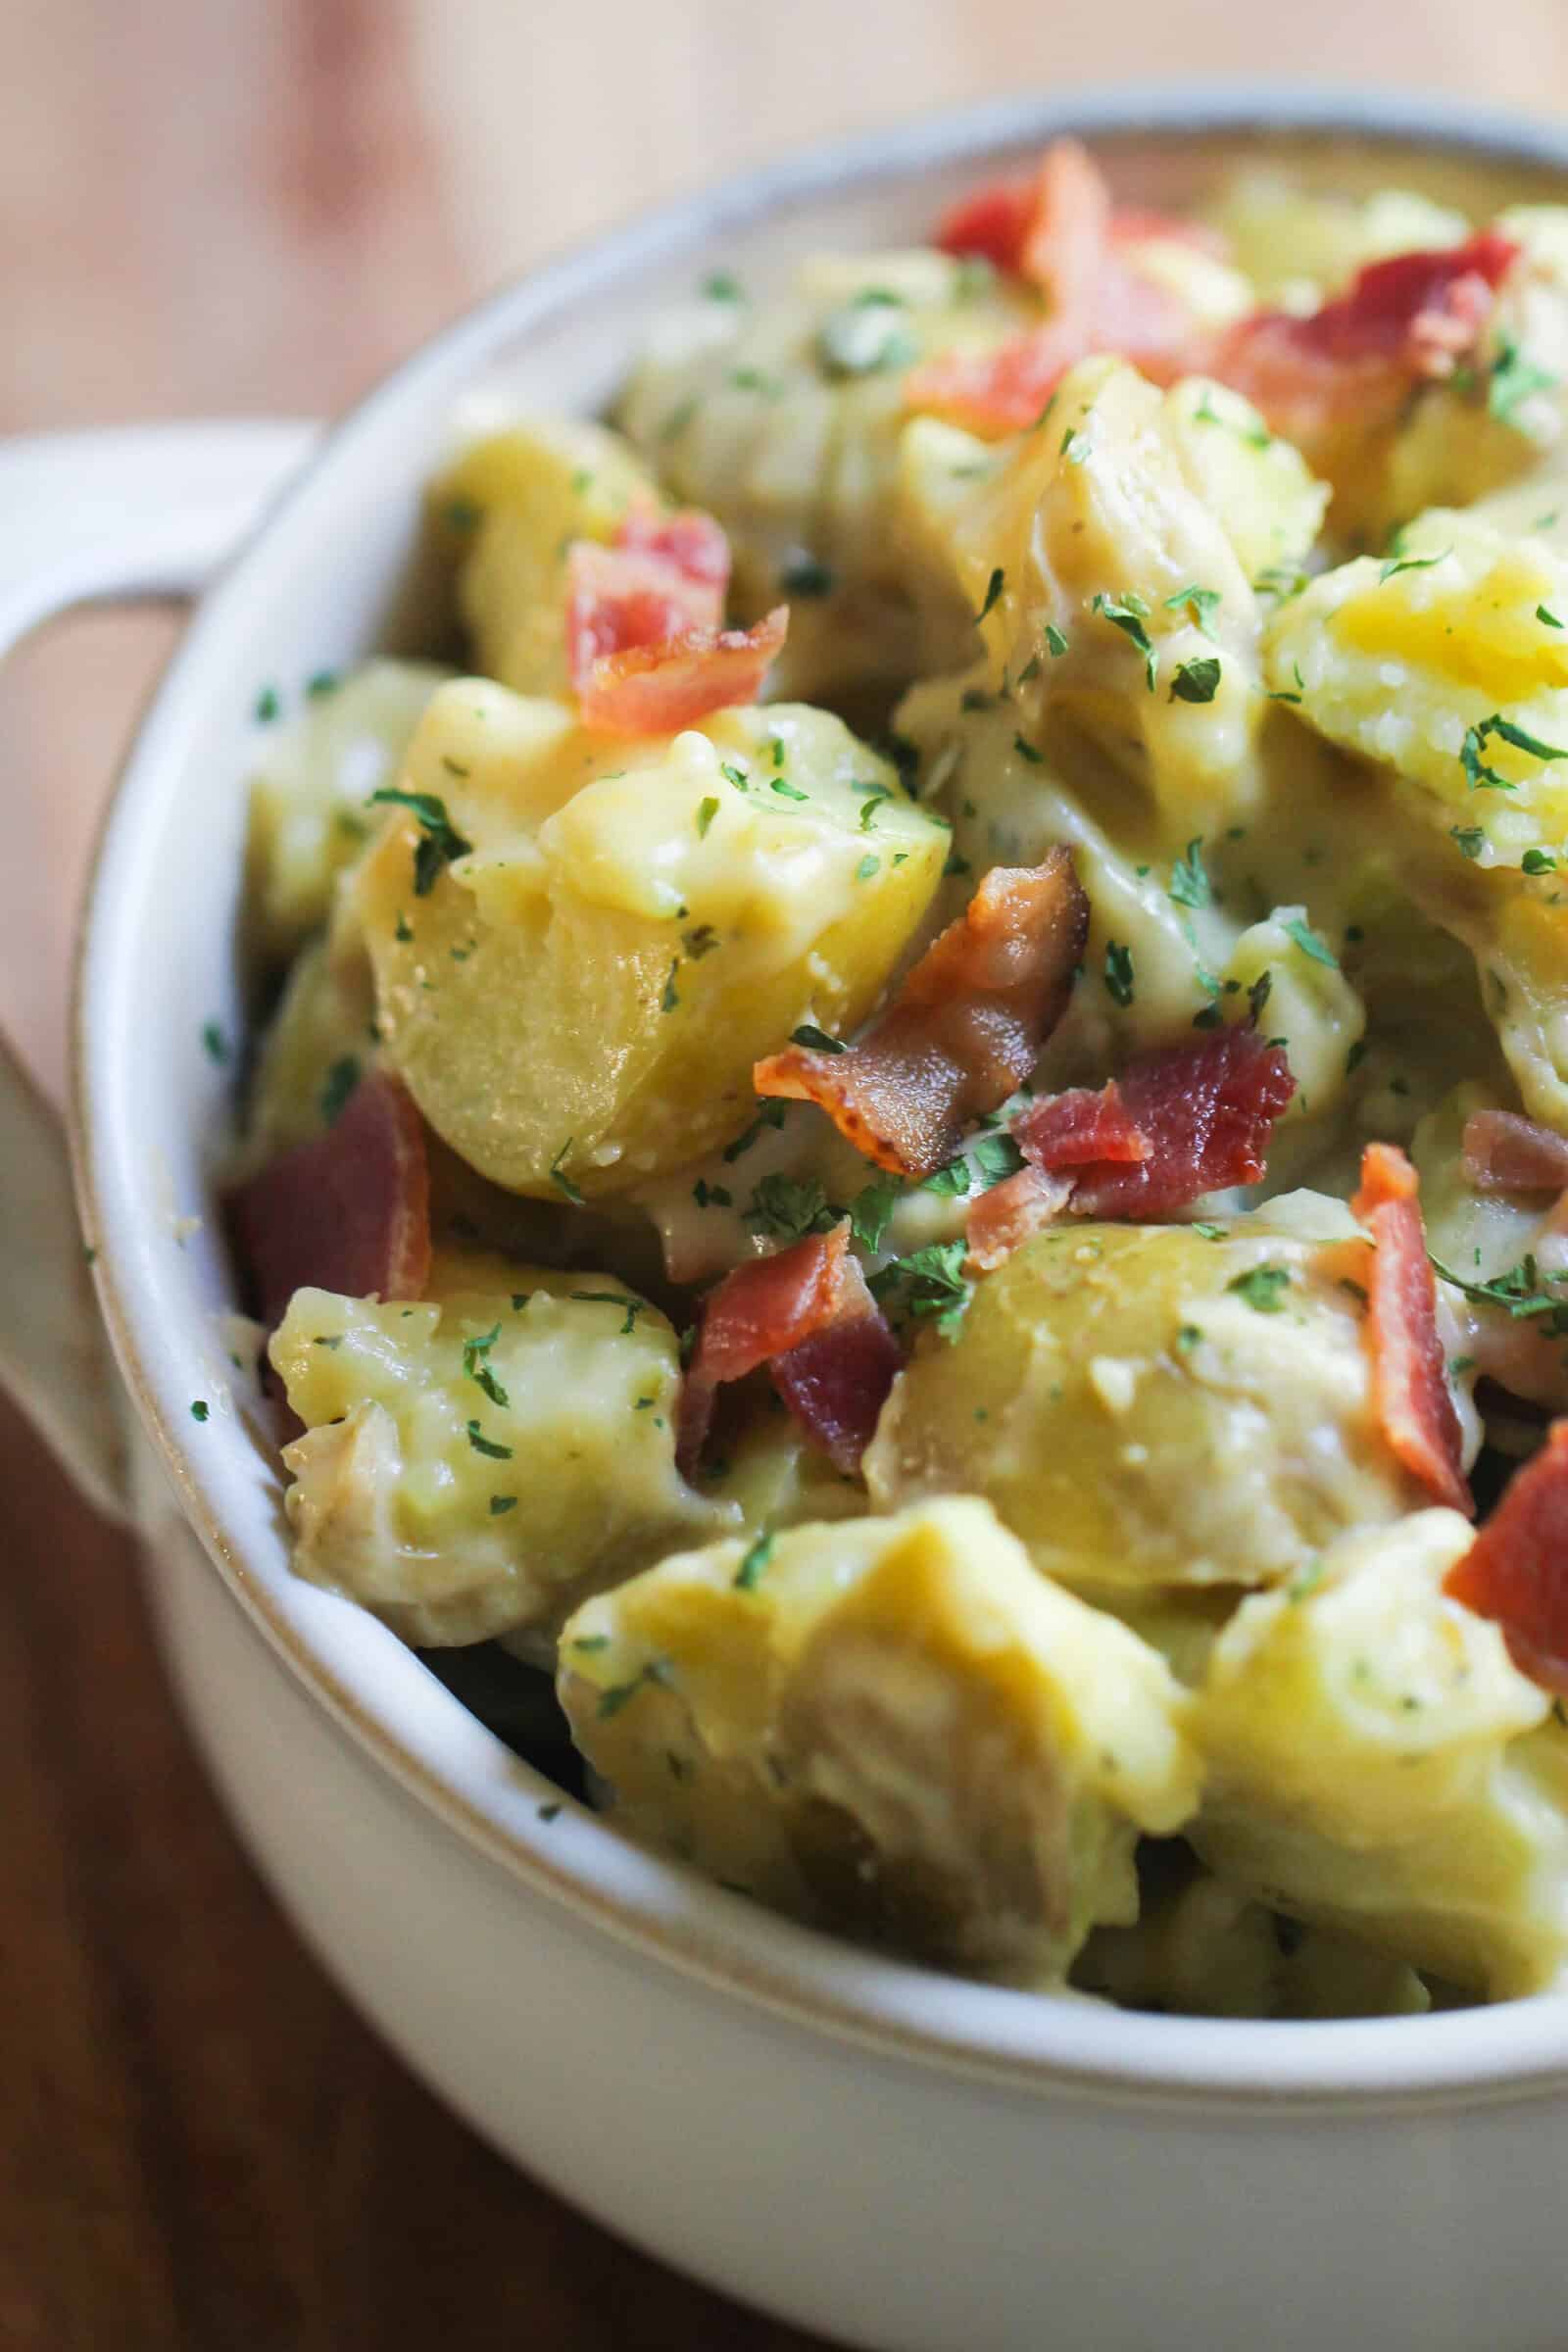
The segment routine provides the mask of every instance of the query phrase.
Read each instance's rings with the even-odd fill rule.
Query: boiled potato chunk
[[[1288,173],[1263,166],[1238,173],[1226,188],[1212,216],[1227,237],[1235,263],[1250,278],[1260,303],[1305,310],[1342,289],[1357,271],[1371,263],[1415,250],[1436,250],[1461,243],[1470,231],[1465,216],[1412,191],[1388,187],[1361,198],[1306,191]]]
[[[1568,562],[1540,540],[1511,538],[1458,512],[1433,512],[1405,535],[1398,559],[1359,559],[1318,578],[1281,607],[1268,638],[1268,685],[1297,695],[1299,717],[1334,743],[1392,768],[1421,790],[1434,828],[1462,830],[1454,851],[1483,865],[1518,865],[1527,850],[1559,850],[1568,838]],[[1507,728],[1545,746],[1544,756],[1513,742]]]
[[[1391,1529],[1346,1536],[1286,1591],[1248,1598],[1216,1645],[1194,1720],[1211,1772],[1201,1818],[1188,1834],[1210,1866],[1303,1918],[1346,1930],[1468,1990],[1498,1999],[1552,1986],[1568,1965],[1568,1734],[1549,1720],[1549,1695],[1514,1668],[1498,1628],[1444,1596],[1443,1578],[1471,1543],[1470,1527],[1453,1512],[1426,1509]]]
[[[1393,1521],[1416,1499],[1373,1418],[1360,1294],[1345,1285],[1363,1270],[1356,1245],[1321,1244],[1254,1226],[1244,1216],[1213,1240],[1184,1227],[1070,1226],[1041,1234],[979,1283],[955,1341],[927,1333],[892,1393],[863,1467],[877,1509],[958,1488],[987,1497],[1044,1574],[1086,1586],[1262,1585],[1287,1581],[1344,1528]]]
[[[1042,1580],[983,1502],[947,1496],[893,1518],[799,1527],[761,1547],[731,1540],[676,1557],[581,1608],[563,1632],[561,1692],[578,1744],[614,1791],[614,1818],[635,1833],[798,1915],[839,1923],[958,1969],[1029,1985],[1056,1983],[1093,1923],[1136,1916],[1133,1847],[1139,1831],[1172,1832],[1192,1813],[1198,1791],[1179,1692],[1161,1660],[1123,1627]]]
[[[428,1301],[376,1303],[311,1289],[297,1292],[269,1350],[306,1433],[282,1451],[292,1482],[286,1497],[299,1573],[368,1605],[409,1642],[459,1645],[523,1628],[552,1632],[586,1593],[633,1573],[672,1545],[722,1531],[739,1513],[696,1496],[674,1469],[674,1409],[680,1382],[675,1333],[665,1319],[615,1278],[515,1266],[479,1253],[449,1253],[437,1259]]]
[[[802,265],[790,289],[754,308],[740,289],[698,301],[662,320],[638,363],[620,407],[619,420],[678,499],[706,508],[721,520],[734,547],[736,604],[748,618],[788,598],[792,631],[778,668],[779,692],[805,699],[886,699],[923,669],[957,667],[973,651],[973,623],[944,563],[901,531],[896,493],[906,414],[902,379],[914,361],[942,348],[990,349],[1039,312],[1022,284],[931,250],[812,258]]]
[[[451,672],[429,662],[374,660],[309,694],[297,715],[276,725],[257,764],[251,785],[246,878],[247,919],[257,951],[268,960],[286,958],[329,914],[334,880],[360,854],[371,829],[364,808],[370,792],[393,781],[410,738],[434,690]]]
[[[429,497],[459,564],[459,600],[478,670],[523,694],[564,694],[568,686],[565,637],[566,551],[574,538],[611,542],[633,503],[658,503],[657,487],[647,468],[619,435],[588,419],[557,418],[521,420],[476,440],[435,480]]]
[[[384,1047],[435,1130],[483,1176],[511,1190],[555,1198],[564,1186],[588,1195],[624,1191],[732,1138],[753,1112],[752,1064],[806,1019],[840,1033],[867,1014],[922,920],[948,857],[948,833],[898,791],[896,774],[832,716],[797,706],[722,712],[675,739],[614,739],[584,730],[568,708],[470,680],[438,695],[411,749],[403,788],[435,799],[468,850],[416,890],[420,815],[397,808],[355,880],[355,903],[374,968]]]

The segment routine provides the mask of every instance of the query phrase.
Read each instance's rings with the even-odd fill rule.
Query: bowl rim
[[[442,1690],[438,1701],[479,1736],[438,1762],[384,1702],[385,1659],[366,1633],[363,1663],[325,1656],[290,1620],[217,1505],[207,1465],[199,1464],[149,1370],[157,1283],[114,1238],[135,1224],[122,1164],[97,1116],[96,1011],[116,968],[103,946],[107,919],[134,841],[139,808],[171,744],[175,709],[199,698],[209,651],[242,615],[254,562],[274,524],[312,498],[347,441],[433,378],[470,371],[579,298],[611,289],[657,263],[701,254],[725,233],[837,194],[965,162],[979,171],[1057,134],[1185,143],[1222,134],[1344,141],[1375,149],[1425,149],[1484,163],[1568,172],[1568,129],[1452,101],[1210,79],[1180,85],[1121,84],[941,110],[810,148],[662,204],[508,282],[417,346],[335,423],[197,610],[139,722],[100,827],[76,948],[71,1040],[70,1119],[77,1199],[105,1319],[139,1417],[222,1587],[284,1665],[368,1759],[534,1897],[551,1900],[689,1982],[850,2045],[1028,2095],[1076,2093],[1098,2102],[1377,2110],[1540,2098],[1568,2090],[1568,2002],[1555,1993],[1417,2019],[1273,2023],[1142,2015],[1073,1998],[1032,1995],[944,1977],[785,1921],[667,1861],[641,1853],[590,1813],[547,1827],[536,1799],[553,1791]],[[502,1757],[512,1803],[499,1804],[491,1783]],[[343,1603],[365,1627],[390,1641],[374,1619]]]

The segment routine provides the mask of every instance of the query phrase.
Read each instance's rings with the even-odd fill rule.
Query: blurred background
[[[5,0],[0,110],[0,431],[197,414],[332,414],[470,299],[558,247],[662,197],[808,141],[963,99],[1113,80],[1266,75],[1568,113],[1566,0],[1323,0],[1287,10],[1256,0],[1134,0],[1071,11],[1025,0],[798,0],[776,11],[710,0]],[[0,1403],[0,1484],[10,1523],[0,1599],[0,2347],[16,2352],[328,2352],[427,2341],[666,2352],[688,2342],[774,2352],[806,2341],[669,2278],[509,2173],[428,2099],[352,2018],[272,1910],[204,1790],[150,1652],[128,1546],[92,1519]],[[133,715],[178,627],[173,615],[142,612],[84,616],[28,646],[0,683],[7,798],[0,866],[0,1012],[48,1084],[61,1083],[67,946],[92,827]]]

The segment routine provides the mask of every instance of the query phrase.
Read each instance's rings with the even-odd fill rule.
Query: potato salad
[[[258,701],[245,917],[260,1012],[224,1197],[238,1282],[265,1337],[262,1370],[298,1574],[375,1612],[561,1781],[622,1834],[801,1923],[1020,1990],[1234,2017],[1391,2016],[1568,1986],[1568,208],[1470,220],[1402,190],[1327,197],[1254,174],[1181,219],[1119,205],[1095,160],[1070,141],[911,229],[906,250],[818,254],[765,284],[715,271],[650,334],[607,417],[499,414],[440,455],[427,530],[449,608],[421,662],[381,658]]]

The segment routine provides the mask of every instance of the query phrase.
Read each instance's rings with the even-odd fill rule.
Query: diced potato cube
[[[1191,1813],[1198,1794],[1179,1692],[1161,1660],[1122,1626],[1039,1578],[984,1503],[951,1496],[889,1519],[804,1526],[754,1546],[734,1540],[677,1557],[580,1609],[563,1633],[561,1690],[578,1744],[613,1789],[616,1822],[780,1907],[846,1926],[956,1968],[1028,1985],[1056,1983],[1093,1923],[1136,1914],[1132,1852],[1139,1830],[1173,1832]]]
[[[567,708],[473,679],[439,695],[411,750],[402,787],[435,800],[468,850],[417,887],[421,816],[396,809],[356,878],[354,901],[374,969],[384,1047],[435,1130],[480,1173],[506,1188],[546,1197],[624,1191],[735,1136],[753,1112],[752,1065],[805,1020],[843,1031],[867,1014],[922,921],[949,851],[948,833],[898,790],[896,774],[831,715],[793,706],[724,711],[676,738],[614,739],[584,730]]]
[[[1210,1867],[1306,1918],[1342,1928],[1469,1990],[1499,1998],[1546,1988],[1568,1968],[1568,1734],[1549,1718],[1548,1694],[1513,1667],[1499,1629],[1443,1594],[1443,1579],[1472,1541],[1468,1524],[1452,1511],[1422,1510],[1393,1528],[1346,1536],[1285,1591],[1247,1599],[1215,1646],[1194,1722],[1211,1773],[1201,1818],[1188,1834]]]
[[[588,1592],[632,1574],[665,1549],[735,1524],[736,1510],[702,1500],[674,1469],[674,1414],[680,1380],[675,1333],[662,1315],[614,1278],[512,1265],[481,1254],[448,1253],[437,1261],[428,1301],[371,1302],[310,1288],[297,1292],[269,1350],[306,1433],[282,1451],[292,1482],[286,1496],[299,1573],[367,1604],[411,1642],[461,1645],[525,1627],[552,1633]]]
[[[328,917],[335,879],[359,855],[374,827],[364,807],[372,791],[393,781],[410,738],[433,691],[451,672],[432,663],[375,659],[308,696],[297,715],[278,724],[268,738],[252,781],[246,877],[246,917],[256,949],[268,960],[281,960]]]
[[[894,1388],[863,1465],[874,1504],[881,1510],[956,1488],[986,1496],[1043,1573],[1089,1587],[1277,1584],[1298,1574],[1324,1543],[1348,1527],[1390,1522],[1411,1506],[1415,1490],[1391,1453],[1372,1410],[1361,1294],[1349,1286],[1364,1269],[1358,1245],[1303,1241],[1244,1216],[1213,1237],[1177,1227],[1069,1225],[1040,1234],[980,1282],[954,1340],[928,1331]]]

